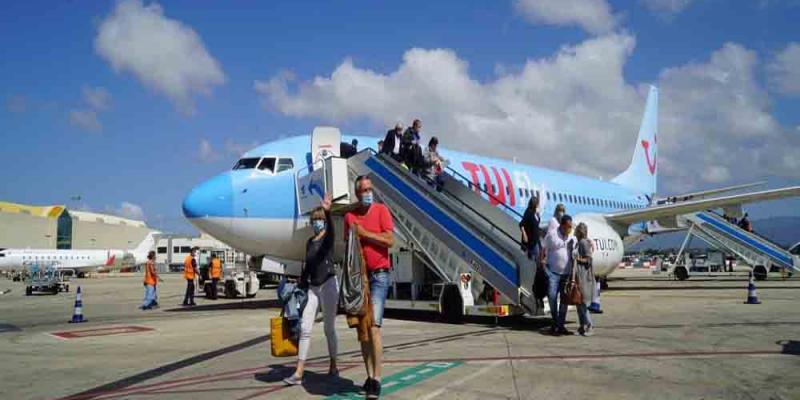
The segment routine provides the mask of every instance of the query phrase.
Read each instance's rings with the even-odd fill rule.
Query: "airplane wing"
[[[676,199],[680,201],[697,200],[707,198],[711,196],[743,189],[759,186],[766,184],[766,180],[752,183],[710,190],[683,194],[680,195],[668,196],[664,198],[657,199],[656,204],[663,204],[670,201],[672,199]]]
[[[609,222],[629,225],[638,222],[656,220],[660,218],[676,216],[693,212],[768,200],[773,200],[800,196],[800,186],[794,186],[785,188],[749,193],[706,199],[688,201],[671,204],[663,205],[608,214],[604,215]]]

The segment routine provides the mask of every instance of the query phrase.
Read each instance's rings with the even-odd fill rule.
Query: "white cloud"
[[[91,110],[80,110],[74,109],[68,112],[68,117],[70,124],[84,130],[95,133],[98,133],[102,131],[102,125],[99,120],[95,111]]]
[[[620,16],[612,14],[612,8],[606,0],[514,0],[514,8],[527,19],[533,23],[550,25],[567,26],[578,26],[592,34],[603,34],[612,31],[619,21]]]
[[[689,6],[694,0],[640,0],[648,10],[667,15],[671,15],[678,14]]]
[[[730,179],[731,177],[730,173],[727,167],[717,165],[709,166],[702,171],[702,177],[704,181],[711,183],[719,183],[724,182]]]
[[[93,109],[97,111],[105,111],[110,107],[111,95],[104,87],[92,87],[86,86],[82,88],[83,100]]]
[[[123,201],[119,207],[106,207],[106,211],[112,214],[125,218],[142,221],[145,220],[145,215],[142,207],[136,204],[127,201]]]
[[[626,82],[622,72],[635,47],[635,38],[621,33],[589,39],[577,45],[564,47],[551,57],[528,60],[522,67],[485,83],[470,78],[468,64],[449,49],[411,49],[406,52],[398,69],[386,74],[358,67],[348,58],[329,75],[299,82],[292,74],[282,73],[268,80],[255,82],[255,90],[262,95],[265,107],[291,116],[317,119],[321,124],[369,120],[379,132],[399,120],[408,122],[417,117],[423,119],[423,136],[438,135],[443,147],[480,153],[592,176],[611,177],[621,172],[630,160],[648,88]],[[773,175],[800,177],[799,169],[791,168],[791,154],[800,153],[800,146],[770,114],[768,95],[755,76],[759,62],[754,52],[736,44],[725,44],[705,61],[662,70],[657,83],[661,87],[659,153],[662,190],[679,191],[730,181],[738,182]]]
[[[180,111],[187,114],[194,113],[194,103],[193,99],[195,95],[210,95],[214,86],[225,83],[225,76],[217,60],[212,57],[206,49],[199,35],[189,26],[177,20],[165,17],[161,6],[154,2],[146,6],[139,0],[125,0],[118,2],[112,13],[101,22],[95,42],[96,53],[109,62],[117,72],[130,72],[148,87],[167,96]]]
[[[767,67],[768,77],[772,88],[778,92],[788,95],[800,96],[800,43],[796,42],[788,43],[786,48],[777,54]]]
[[[220,156],[215,152],[213,147],[209,141],[205,139],[201,139],[199,147],[198,155],[198,159],[204,162],[212,162],[216,161]]]
[[[250,150],[258,146],[258,142],[243,143],[239,143],[231,139],[226,139],[224,143],[226,152],[229,155],[233,156],[238,157]]]

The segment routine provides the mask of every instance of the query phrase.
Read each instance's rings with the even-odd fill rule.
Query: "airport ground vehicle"
[[[69,292],[69,279],[58,269],[58,265],[50,264],[31,264],[27,265],[28,273],[25,282],[26,288],[25,293],[28,297],[34,293],[44,293],[57,294],[62,291]]]
[[[255,296],[260,288],[260,281],[256,272],[251,270],[248,265],[237,262],[237,253],[233,250],[220,250],[204,249],[200,248],[198,254],[198,263],[200,271],[199,282],[199,287],[209,298],[211,289],[212,282],[208,275],[208,267],[211,255],[216,255],[222,262],[223,277],[219,282],[220,286],[217,291],[220,295],[230,298],[243,297],[251,298]]]

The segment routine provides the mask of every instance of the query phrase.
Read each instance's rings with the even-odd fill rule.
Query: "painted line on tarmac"
[[[267,394],[273,393],[282,390],[291,388],[293,386],[287,386],[281,382],[281,385],[264,390],[259,391],[237,399],[235,400],[249,400]],[[357,365],[353,364],[344,368],[340,368],[340,373],[356,367]]]
[[[445,392],[459,386],[496,367],[505,363],[505,360],[498,360],[493,362],[492,362],[476,371],[471,374],[465,376],[455,381],[450,382],[443,387],[420,398],[417,400],[431,400],[437,398]]]
[[[668,329],[673,328],[677,329],[692,328],[722,328],[744,326],[756,326],[760,327],[767,326],[796,325],[800,325],[800,321],[769,321],[755,322],[740,322],[718,323],[694,324],[663,324],[641,325],[610,325],[601,327],[603,330],[630,329],[644,328],[655,329]]]
[[[429,362],[408,368],[383,379],[381,383],[381,395],[383,396],[391,394],[409,387],[414,386],[446,371],[457,367],[464,364],[461,362]],[[351,392],[333,395],[325,398],[333,400],[356,399],[360,399],[364,395],[357,392]]]
[[[203,375],[159,382],[154,384],[144,385],[131,387],[114,392],[105,393],[93,398],[95,400],[106,400],[137,395],[204,392],[206,389],[172,390],[189,386],[198,386],[208,383],[227,382],[248,379],[252,379],[253,373],[267,369],[267,366],[256,367],[236,370],[213,374]],[[342,371],[349,370],[359,364],[353,364],[339,369]],[[316,366],[322,366],[324,363],[308,363],[307,367],[312,368]],[[263,387],[258,387],[255,389],[263,389]]]
[[[706,351],[684,352],[662,352],[640,353],[617,353],[595,354],[560,355],[516,356],[478,357],[423,359],[409,359],[383,360],[383,364],[401,364],[423,362],[462,362],[473,363],[499,361],[579,361],[600,360],[620,358],[691,358],[714,357],[741,356],[751,356],[786,355],[797,356],[794,354],[779,350],[756,350],[752,351]]]
[[[254,368],[253,371],[231,371],[226,373],[214,374],[198,377],[186,378],[172,381],[162,382],[150,385],[135,386],[117,391],[103,393],[91,398],[94,400],[107,400],[119,398],[125,398],[129,396],[136,395],[189,386],[200,385],[206,383],[232,381],[249,378],[258,370]]]

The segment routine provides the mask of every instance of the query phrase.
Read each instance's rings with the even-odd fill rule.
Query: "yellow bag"
[[[297,342],[290,338],[291,334],[288,319],[284,317],[274,317],[270,319],[271,327],[271,352],[273,357],[287,357],[297,355],[298,351]]]

